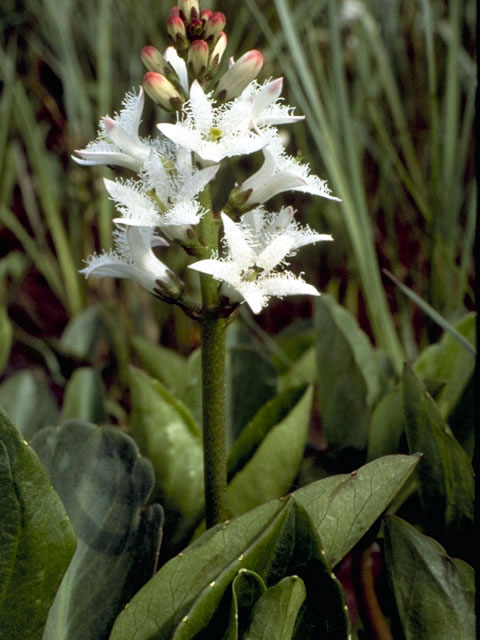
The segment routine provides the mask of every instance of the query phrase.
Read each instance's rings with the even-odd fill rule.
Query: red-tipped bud
[[[246,53],[233,64],[221,78],[216,91],[219,100],[230,100],[239,96],[252,80],[256,78],[262,67],[264,58],[260,51],[256,50],[251,50]]]
[[[203,40],[194,40],[188,50],[187,59],[187,63],[195,78],[202,78],[205,74],[208,68],[209,52],[208,44]]]
[[[146,68],[150,71],[153,71],[161,73],[165,73],[166,63],[160,51],[153,46],[147,44],[141,51],[141,59]]]
[[[198,19],[200,14],[199,8],[199,4],[198,0],[178,0],[178,5],[180,12],[183,16],[185,20],[188,24],[192,22],[192,20]]]
[[[180,17],[180,10],[178,7],[174,7],[170,10],[169,17],[173,17],[175,18]]]
[[[152,100],[165,109],[169,111],[176,111],[180,109],[184,101],[184,97],[171,82],[162,75],[153,71],[149,71],[144,75],[143,82],[143,87]]]
[[[209,66],[209,72],[214,72],[218,67],[221,61],[227,45],[227,37],[225,32],[221,32],[215,45],[212,50],[210,55]]]
[[[224,14],[220,12],[214,12],[210,17],[208,21],[206,22],[204,30],[204,37],[207,42],[212,46],[217,40],[220,34],[224,29],[226,22],[226,18]]]
[[[207,21],[211,16],[212,15],[212,11],[209,9],[203,9],[200,14],[200,18],[204,24]]]
[[[172,42],[176,48],[181,49],[186,49],[188,45],[188,41],[186,29],[184,21],[178,16],[174,16],[170,15],[167,21],[167,26],[168,34]]]

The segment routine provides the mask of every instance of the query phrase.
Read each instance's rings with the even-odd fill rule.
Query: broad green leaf
[[[41,640],[48,613],[60,583],[75,550],[75,534],[59,498],[53,489],[43,468],[34,451],[22,438],[5,413],[0,408],[0,621],[0,640]]]
[[[225,634],[222,640],[239,640],[239,627],[245,627],[245,619],[249,624],[252,607],[266,589],[263,579],[256,573],[247,569],[240,569],[233,581],[231,587],[232,591],[231,608],[229,625]],[[215,620],[209,625],[214,629]],[[222,606],[219,606],[217,611],[220,612]]]
[[[314,343],[312,321],[297,320],[293,320],[285,329],[275,336],[275,343],[276,349],[272,347],[272,362],[279,376],[286,374],[292,366],[302,358]]]
[[[302,458],[309,426],[313,391],[310,387],[288,391],[271,401],[259,411],[253,420],[242,433],[237,447],[232,451],[233,469],[251,453],[251,445],[256,441],[260,441],[255,451],[231,479],[228,488],[228,501],[231,514],[238,515],[271,499],[280,497],[288,492],[298,472]]]
[[[293,408],[299,401],[306,390],[304,386],[291,389],[278,395],[273,399],[268,402],[258,411],[253,420],[246,425],[233,446],[228,458],[228,476],[231,478],[242,469],[254,453],[271,428],[285,419]]]
[[[13,422],[22,433],[28,441],[39,429],[56,424],[58,417],[58,410],[56,402],[46,383],[42,377],[39,371],[25,370],[8,377],[0,386],[0,403],[5,409]]]
[[[337,564],[370,528],[381,515],[412,474],[419,461],[419,456],[394,455],[383,457],[367,464],[352,473],[333,476],[320,480],[295,491],[293,495],[306,510],[312,519],[322,541],[328,563],[332,566]]]
[[[12,341],[13,331],[12,326],[8,317],[6,308],[4,305],[0,305],[0,373],[3,371],[7,363],[9,357]]]
[[[132,345],[142,367],[151,375],[157,379],[162,383],[173,393],[178,397],[183,392],[188,381],[188,367],[187,360],[175,351],[155,344],[139,336],[132,338]]]
[[[372,414],[369,430],[369,435],[367,455],[367,460],[370,461],[383,456],[398,453],[402,453],[401,448],[402,436],[404,432],[405,421],[403,407],[403,388],[400,382],[394,389],[383,396],[376,406]]]
[[[228,436],[231,442],[235,441],[238,435],[261,407],[276,394],[276,373],[269,359],[263,353],[258,341],[254,340],[250,333],[237,327],[237,331],[229,332],[227,342],[227,361],[226,366],[227,386],[226,390],[228,423]]]
[[[104,385],[99,372],[92,368],[86,367],[82,367],[75,370],[66,388],[61,414],[61,422],[70,419],[77,419],[98,424],[104,423],[107,418],[105,406],[106,395]]]
[[[279,537],[290,508],[289,504],[276,501],[263,506],[236,519],[210,529],[183,551],[164,565],[154,577],[136,595],[115,622],[110,640],[163,640],[184,640],[192,637],[207,625],[226,589],[241,568],[248,568],[264,576],[272,563],[275,552],[275,542]]]
[[[305,351],[292,365],[285,373],[278,378],[278,388],[280,392],[297,385],[302,384],[313,384],[317,378],[317,366],[316,349],[312,346]]]
[[[461,397],[467,385],[473,374],[475,366],[475,359],[450,333],[445,332],[440,341],[424,350],[418,358],[413,367],[418,376],[424,380],[431,379],[445,383],[443,388],[435,399],[439,406],[443,418],[446,419]],[[455,329],[470,343],[474,346],[476,337],[476,313],[470,313],[465,316],[455,325]]]
[[[447,539],[453,544],[455,549],[462,549],[462,539],[469,535],[473,521],[474,479],[472,466],[467,454],[453,436],[449,428],[443,420],[439,409],[435,402],[427,392],[423,384],[412,369],[406,365],[403,378],[406,433],[409,450],[423,452],[423,459],[418,468],[419,494],[427,519],[429,530],[443,540]]]
[[[265,591],[256,602],[252,612],[252,621],[247,631],[241,636],[245,640],[263,640],[267,638],[278,640],[292,640],[294,627],[300,609],[306,597],[305,585],[302,579],[297,576],[290,576],[283,579],[275,585]]]
[[[299,624],[305,630],[308,624],[312,632],[303,636],[305,640],[316,637],[335,638],[347,638],[347,625],[341,587],[324,562],[319,539],[307,514],[292,499],[270,502],[233,520],[210,529],[180,554],[165,564],[155,576],[132,600],[115,623],[110,640],[184,640],[213,636],[198,633],[207,628],[221,602],[227,589],[242,568],[256,572],[269,587],[288,575],[296,574],[306,583],[307,593],[311,593],[310,607],[305,605]],[[214,635],[221,638],[224,631],[217,628]],[[322,593],[322,599],[318,601],[318,593]]]
[[[203,506],[203,457],[201,439],[198,426],[185,406],[171,395],[162,384],[137,368],[131,367],[129,375],[132,405],[131,422],[132,433],[139,444],[141,450],[151,461],[154,467],[156,478],[154,496],[165,509],[166,541],[173,545],[179,542],[182,538],[196,523],[202,512]]]
[[[97,308],[95,307],[90,307],[72,318],[64,330],[60,339],[60,345],[65,352],[79,360],[88,360],[93,356],[98,344],[100,338],[105,331],[105,325]]]
[[[328,295],[322,295],[315,307],[315,338],[318,374],[318,394],[322,425],[326,435],[328,444],[332,447],[344,448],[350,446],[362,449],[367,441],[367,431],[370,418],[370,411],[380,392],[380,384],[377,358],[368,338],[359,327],[353,315],[336,303],[334,299]]]
[[[442,546],[434,539],[422,534],[405,521],[395,516],[391,516],[386,519],[385,528],[385,555],[400,622],[405,640],[472,640],[475,636],[475,592],[474,571],[469,565],[461,560],[449,557]]]
[[[163,385],[189,408],[196,422],[200,425],[202,418],[201,387],[201,359],[200,348],[193,352],[188,358],[184,358],[175,351],[152,343],[136,335],[131,342],[142,367],[153,377],[160,381]]]
[[[48,618],[43,640],[106,640],[116,616],[132,596],[153,574],[161,536],[162,514],[159,504],[144,509],[153,488],[154,474],[150,462],[139,454],[138,448],[131,437],[117,429],[71,420],[56,428],[47,428],[36,434],[32,443],[64,505],[77,535],[78,542],[76,551],[58,592]]]

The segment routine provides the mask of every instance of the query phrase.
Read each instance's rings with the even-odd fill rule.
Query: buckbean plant
[[[271,206],[285,191],[335,201],[340,213],[342,193],[333,195],[325,180],[313,174],[307,162],[288,154],[288,129],[305,118],[283,100],[283,78],[262,78],[263,54],[255,48],[225,60],[228,43],[226,15],[200,6],[199,0],[181,0],[170,11],[166,27],[169,45],[163,52],[149,43],[140,53],[146,71],[140,87],[128,91],[117,114],[101,118],[96,139],[72,153],[73,160],[83,167],[105,165],[118,175],[102,181],[114,208],[112,247],[88,257],[81,272],[85,277],[130,279],[167,305],[175,305],[199,327],[201,360],[186,360],[146,341],[136,343],[137,354],[149,373],[131,366],[129,374],[131,411],[128,431],[79,420],[81,395],[67,390],[62,424],[37,430],[27,445],[3,411],[0,416],[3,527],[0,531],[0,640],[348,640],[370,628],[374,638],[390,640],[392,623],[408,638],[473,638],[473,576],[468,564],[473,506],[473,474],[470,460],[471,440],[465,428],[461,445],[445,421],[464,396],[472,373],[474,315],[465,316],[454,331],[399,375],[383,352],[375,351],[350,314],[295,270],[295,256],[303,246],[332,242],[332,236],[309,226],[292,206]],[[274,297],[322,296],[316,308],[315,332],[323,338],[283,378],[283,382],[236,432],[227,434],[228,412],[241,415],[240,407],[227,405],[227,386],[235,384],[232,361],[227,376],[227,333],[242,308],[259,315]],[[312,419],[312,368],[324,373],[315,392],[329,446],[333,452],[359,451],[360,469],[336,475],[307,466],[304,450]],[[381,571],[388,575],[391,603],[380,602],[372,565],[382,547]],[[216,188],[249,155],[251,174],[226,189]],[[362,602],[346,602],[345,571],[350,561],[350,578],[359,582]],[[240,374],[261,386],[267,378],[254,359],[250,370],[244,365]],[[144,136],[142,122],[146,100],[158,123]],[[186,255],[186,274],[170,266],[175,251]],[[402,515],[422,511],[424,520],[410,524],[395,514],[405,505]],[[78,370],[93,395],[100,383],[86,370]],[[449,552],[462,557],[452,559],[430,535],[434,529]],[[347,3],[355,18],[359,3]]]

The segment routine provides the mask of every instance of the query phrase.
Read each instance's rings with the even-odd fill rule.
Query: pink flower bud
[[[208,45],[205,40],[194,40],[188,50],[187,59],[187,63],[196,78],[200,78],[204,76],[208,68],[209,50]]]
[[[162,75],[153,71],[149,71],[144,75],[143,84],[145,91],[153,101],[168,111],[176,111],[180,108],[184,101],[184,97],[171,82]]]
[[[221,32],[215,45],[212,50],[210,55],[209,68],[209,72],[213,72],[219,65],[221,61],[227,45],[227,37],[225,32]]]
[[[212,13],[213,12],[209,9],[203,9],[200,14],[200,19],[201,19],[203,23],[207,22],[210,17],[211,17]]]
[[[170,15],[167,21],[167,26],[168,34],[172,42],[177,48],[181,49],[185,49],[188,45],[188,41],[185,24],[182,19],[178,16]]]
[[[217,40],[220,34],[223,30],[225,26],[226,22],[226,18],[224,14],[220,12],[216,12],[211,15],[209,19],[205,25],[204,35],[204,39],[212,46]]]
[[[262,53],[257,50],[251,50],[246,53],[233,64],[221,78],[216,91],[219,100],[230,100],[239,96],[252,80],[256,78],[262,67],[264,59]]]
[[[167,66],[162,54],[154,46],[148,45],[141,50],[141,59],[146,68],[150,71],[153,71],[161,73],[165,73],[165,67]]]
[[[181,14],[187,23],[188,24],[193,20],[199,18],[200,13],[199,8],[199,4],[198,0],[178,0],[178,5]]]

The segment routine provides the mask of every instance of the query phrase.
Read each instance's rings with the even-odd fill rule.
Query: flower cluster
[[[297,294],[319,295],[317,290],[287,270],[287,261],[301,246],[332,238],[297,224],[291,206],[270,214],[263,205],[276,194],[286,191],[301,191],[335,200],[325,182],[310,173],[308,166],[287,155],[277,127],[302,120],[281,99],[283,80],[279,78],[260,84],[256,79],[263,64],[263,55],[255,50],[246,53],[236,61],[231,57],[226,71],[219,77],[219,67],[227,43],[225,15],[199,8],[198,0],[181,0],[171,11],[166,27],[172,44],[163,54],[151,45],[143,48],[141,57],[148,70],[139,91],[126,94],[120,114],[101,120],[97,139],[75,153],[74,159],[80,164],[119,166],[132,171],[135,177],[105,181],[106,188],[118,211],[115,219],[114,248],[107,253],[91,255],[83,272],[86,276],[131,278],[160,299],[178,304],[196,318],[202,309],[184,293],[185,285],[153,252],[174,242],[199,259],[189,267],[218,280],[217,311],[230,310],[245,300],[255,314],[265,307],[270,297]],[[233,189],[221,212],[211,212],[206,194],[224,159],[256,153],[263,153],[264,161],[259,170]],[[157,136],[146,138],[138,134],[146,94],[164,109],[176,114],[176,121],[157,124]]]

